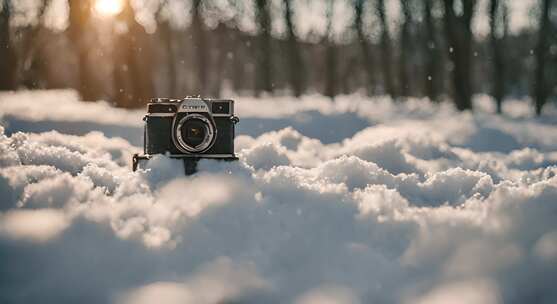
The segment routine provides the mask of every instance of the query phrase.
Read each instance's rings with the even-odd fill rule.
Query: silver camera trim
[[[186,153],[199,153],[207,150],[214,144],[216,137],[217,132],[212,121],[206,117],[200,114],[194,113],[189,114],[182,118],[176,124],[176,118],[174,119],[173,128],[172,132],[174,133],[172,137],[175,145],[181,152]],[[181,130],[182,127],[185,122],[192,119],[197,119],[205,122],[206,126],[206,135],[204,139],[201,144],[196,147],[192,147],[185,142],[182,137]],[[178,141],[176,144],[176,140]]]
[[[186,98],[180,103],[176,113],[192,112],[201,113],[211,113],[208,103],[205,100],[197,98]]]

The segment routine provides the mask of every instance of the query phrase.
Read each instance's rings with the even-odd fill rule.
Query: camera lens
[[[194,113],[177,120],[174,128],[173,137],[178,148],[186,153],[201,153],[207,150],[214,144],[216,132],[213,122],[207,117],[198,113]]]
[[[182,137],[187,145],[195,148],[202,144],[207,136],[207,127],[208,127],[206,123],[198,119],[191,119],[186,122],[182,127],[181,131],[182,133]]]

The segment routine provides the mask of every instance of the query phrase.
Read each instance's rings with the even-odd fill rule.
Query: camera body
[[[226,99],[205,99],[198,97],[188,97],[181,99],[155,98],[147,106],[148,112],[144,119],[145,123],[144,132],[144,152],[147,156],[169,153],[172,158],[196,158],[235,159],[234,150],[235,125],[239,120],[234,114],[234,101]]]

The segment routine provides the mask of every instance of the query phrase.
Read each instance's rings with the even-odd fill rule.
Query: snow
[[[5,262],[0,269],[0,302],[167,303],[370,303],[554,303],[557,297],[553,282],[557,274],[557,113],[551,106],[546,117],[532,118],[528,107],[519,100],[505,103],[506,116],[494,116],[491,102],[486,96],[476,96],[477,113],[458,113],[449,105],[414,99],[397,105],[384,98],[368,99],[359,95],[343,96],[333,103],[320,96],[306,96],[298,100],[273,96],[265,100],[237,97],[236,110],[241,119],[236,144],[240,162],[222,163],[206,160],[200,162],[200,174],[185,178],[180,163],[160,155],[149,162],[147,169],[131,173],[131,155],[141,150],[143,111],[114,109],[105,103],[78,102],[76,94],[68,91],[14,92],[0,95],[0,255]]]

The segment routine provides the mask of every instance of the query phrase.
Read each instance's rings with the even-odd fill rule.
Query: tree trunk
[[[424,44],[426,67],[425,80],[424,78],[426,96],[433,101],[438,101],[441,80],[440,67],[439,61],[443,60],[439,51],[440,46],[436,37],[436,30],[432,12],[432,5],[433,0],[424,0],[424,18],[426,35],[426,39],[424,39]]]
[[[303,93],[305,84],[305,73],[304,64],[295,30],[292,18],[293,14],[291,4],[291,0],[283,0],[285,6],[284,13],[284,17],[286,25],[288,40],[287,39],[289,54],[289,68],[290,84],[294,94],[297,97]]]
[[[145,43],[146,35],[143,28],[135,19],[135,14],[129,0],[125,0],[123,10],[118,17],[122,23],[126,25],[128,31],[117,38],[115,52],[116,52],[114,77],[116,93],[116,101],[119,106],[130,108],[139,106],[145,104],[154,95],[154,91],[152,79],[152,64],[150,50]]]
[[[506,29],[505,7],[505,0],[491,0],[489,9],[490,27],[490,39],[491,51],[493,59],[492,84],[493,82],[492,93],[497,105],[497,113],[502,113],[502,104],[504,96],[505,79],[504,78],[505,73],[504,68],[504,57],[503,52]],[[498,29],[500,29],[500,33],[498,35]]]
[[[167,88],[169,96],[174,97],[177,95],[177,76],[176,61],[173,40],[173,31],[169,22],[170,21],[166,20],[159,23],[159,28],[161,37],[164,45],[166,49],[167,61],[166,59],[167,69],[167,78],[168,84]]]
[[[470,0],[462,1],[462,15],[457,15],[454,9],[454,0],[444,0],[445,10],[445,16],[444,16],[447,38],[449,46],[450,57],[454,67],[452,72],[453,76],[454,94],[453,98],[457,109],[463,111],[473,109],[472,100],[472,82],[471,78],[472,50],[472,46],[473,36],[471,26],[471,22],[474,12],[476,0]]]
[[[203,0],[193,0],[192,17],[193,44],[195,60],[196,82],[195,94],[204,95],[208,93],[209,85],[208,86],[209,54],[209,47],[201,12]]]
[[[236,92],[240,92],[246,88],[244,81],[246,76],[246,70],[245,65],[246,59],[242,48],[247,40],[245,36],[241,33],[240,33],[230,38],[232,39],[231,46],[234,56],[232,59],[232,86]],[[236,26],[236,32],[240,32]]]
[[[271,19],[269,9],[270,2],[266,0],[255,0],[256,8],[256,18],[259,29],[258,38],[257,36],[258,46],[256,49],[256,57],[255,94],[258,95],[263,91],[268,92],[273,92],[272,71],[271,37]]]
[[[354,75],[354,71],[358,70],[358,61],[356,57],[354,56],[350,56],[342,72],[343,73],[339,73],[340,77],[340,80],[342,88],[342,93],[346,95],[350,94],[352,91],[352,84],[351,80]]]
[[[373,61],[371,52],[367,38],[363,29],[363,21],[364,5],[366,0],[354,0],[354,11],[355,15],[354,24],[357,35],[362,52],[362,56],[363,60],[364,68],[367,74],[368,82],[366,86],[368,93],[372,94],[371,93],[374,86]]]
[[[381,66],[383,73],[383,77],[385,89],[388,95],[389,95],[396,100],[398,96],[393,79],[392,72],[392,49],[391,42],[387,25],[385,4],[384,0],[377,0],[375,9],[380,21],[381,29],[381,53],[382,61]]]
[[[215,63],[211,70],[213,73],[212,83],[210,92],[212,97],[219,98],[222,90],[225,73],[226,63],[230,44],[226,25],[223,23],[219,23],[215,30],[213,32],[214,37],[216,37],[216,42],[217,48],[215,49],[216,57],[214,61]]]
[[[16,89],[16,85],[17,55],[12,44],[11,37],[10,21],[11,13],[11,5],[9,0],[3,0],[2,11],[0,11],[0,84],[0,90],[12,90]]]
[[[154,66],[153,51],[150,44],[149,37],[142,25],[138,23],[134,16],[132,24],[133,34],[134,39],[133,50],[134,55],[133,60],[133,68],[131,69],[133,77],[133,81],[135,82],[136,92],[136,97],[134,107],[142,106],[149,102],[151,98],[155,97],[154,78]]]
[[[326,12],[327,24],[327,29],[325,33],[324,39],[324,43],[326,47],[325,70],[326,68],[325,91],[325,95],[333,99],[334,99],[337,94],[337,73],[336,50],[336,46],[332,38],[332,24],[334,16],[334,10],[333,8],[334,0],[329,0],[327,6]]]
[[[17,87],[23,84],[26,88],[36,89],[42,86],[40,85],[49,82],[47,75],[41,75],[41,63],[38,56],[41,46],[46,43],[45,38],[42,34],[44,28],[42,22],[48,3],[48,0],[43,0],[38,3],[37,16],[36,14],[37,24],[30,24],[21,30],[22,42],[21,41],[22,47],[20,54],[18,56],[16,79],[16,87]]]
[[[549,90],[545,79],[546,75],[546,66],[548,46],[548,38],[550,30],[550,21],[549,16],[553,0],[542,0],[542,8],[540,16],[538,38],[535,55],[536,65],[534,87],[535,111],[537,116],[541,115],[542,109],[547,99]]]
[[[412,46],[410,34],[411,19],[410,6],[409,0],[400,0],[401,4],[403,20],[400,31],[400,54],[399,65],[400,93],[401,96],[406,97],[410,96],[410,84],[408,72],[409,72],[408,63],[408,54],[412,54]]]
[[[78,63],[78,71],[77,88],[83,100],[96,100],[99,96],[96,86],[95,80],[92,69],[89,63],[89,59],[91,47],[85,44],[85,38],[87,30],[86,28],[91,16],[91,4],[89,0],[69,0],[69,26],[67,30],[75,52],[76,52]]]

